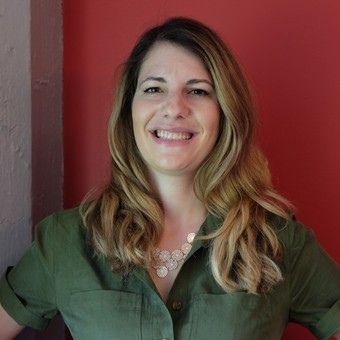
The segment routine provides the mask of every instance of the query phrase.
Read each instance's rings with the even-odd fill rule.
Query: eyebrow
[[[148,77],[141,81],[140,84],[141,85],[146,82],[149,81],[157,81],[162,83],[166,83],[166,82],[165,78],[161,77],[155,77],[152,76]]]
[[[213,88],[214,88],[214,85],[209,81],[205,79],[191,79],[186,82],[187,85],[192,85],[201,83],[205,83],[209,85]],[[155,81],[163,83],[165,83],[167,82],[165,78],[161,77],[158,77],[150,76],[141,81],[140,84],[141,85],[146,82],[149,81]]]

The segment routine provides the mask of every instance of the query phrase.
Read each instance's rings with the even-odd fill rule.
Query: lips
[[[164,140],[188,140],[192,138],[193,134],[194,133],[186,132],[175,132],[164,130],[155,130],[154,134],[155,134],[157,138]]]

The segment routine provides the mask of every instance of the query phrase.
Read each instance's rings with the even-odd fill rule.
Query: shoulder
[[[284,250],[284,264],[287,271],[295,274],[300,273],[299,277],[302,281],[314,273],[317,272],[320,277],[329,278],[329,281],[332,281],[339,285],[340,273],[338,264],[336,263],[320,245],[312,229],[307,227],[293,217],[289,220],[286,220],[276,217],[271,221],[276,221],[273,226],[277,234],[279,240],[283,246]]]
[[[285,219],[276,215],[271,214],[268,218],[269,223],[276,233],[279,240],[282,244],[285,250],[289,252],[296,250],[303,247],[306,243],[317,242],[313,231],[309,228],[304,225],[300,222],[292,214],[290,219]]]
[[[80,213],[79,207],[59,212],[56,212],[50,215],[45,218],[37,225],[36,230],[40,231],[52,228],[61,228],[65,230],[70,231],[78,227],[82,227],[82,219]]]
[[[55,244],[62,243],[65,245],[68,243],[72,242],[72,243],[83,240],[85,232],[83,225],[82,220],[79,209],[78,207],[72,209],[61,212],[57,212],[50,215],[41,221],[35,228],[35,242],[41,245],[44,244],[48,245],[52,243]]]

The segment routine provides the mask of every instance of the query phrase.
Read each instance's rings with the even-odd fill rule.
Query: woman
[[[110,183],[97,199],[83,204],[80,212],[76,209],[49,217],[38,227],[34,244],[19,264],[1,280],[0,301],[3,307],[0,324],[4,337],[13,336],[25,325],[43,330],[51,318],[60,312],[75,339],[279,339],[288,321],[295,321],[307,327],[319,338],[327,338],[340,328],[340,281],[339,268],[317,244],[312,233],[293,219],[290,204],[273,190],[265,159],[253,143],[254,108],[246,80],[229,49],[213,31],[198,22],[183,18],[174,18],[146,32],[137,43],[126,63],[119,86],[109,128],[109,140],[112,158],[112,174]]]

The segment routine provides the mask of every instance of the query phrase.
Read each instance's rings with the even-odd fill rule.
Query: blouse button
[[[176,301],[173,301],[172,305],[172,309],[176,311],[180,310],[182,307],[182,302],[180,301],[174,300]]]

